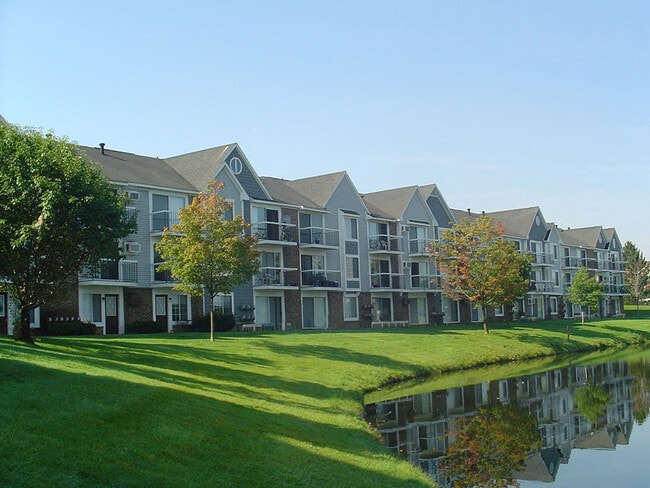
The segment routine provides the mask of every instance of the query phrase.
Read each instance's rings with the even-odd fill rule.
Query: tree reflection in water
[[[455,439],[451,442],[445,459],[438,467],[450,479],[453,487],[497,487],[520,486],[512,476],[516,469],[524,467],[524,461],[527,453],[539,448],[542,444],[536,419],[525,409],[517,405],[496,405],[480,407],[476,415],[472,417],[458,417],[455,422]]]
[[[483,486],[488,487],[518,486],[518,480],[548,483],[554,481],[561,466],[569,464],[572,450],[615,450],[618,445],[629,443],[635,421],[640,424],[646,421],[650,407],[650,351],[634,353],[634,361],[619,359],[599,364],[584,364],[573,358],[571,365],[540,372],[450,388],[403,395],[366,406],[366,418],[380,433],[387,448],[427,472],[441,487]]]

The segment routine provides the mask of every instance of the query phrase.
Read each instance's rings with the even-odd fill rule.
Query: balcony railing
[[[370,277],[371,281],[371,287],[375,289],[397,289],[402,288],[403,275],[392,273],[371,273]]]
[[[552,254],[545,252],[539,253],[531,253],[532,259],[532,265],[552,265],[555,260]]]
[[[293,280],[287,278],[287,273],[298,271],[294,268],[265,267],[261,267],[257,275],[253,277],[253,285],[259,287],[295,286],[297,286],[296,275],[294,275]]]
[[[153,283],[174,283],[177,281],[172,276],[170,271],[166,270],[158,270],[157,267],[160,264],[155,264],[152,266],[153,270]]]
[[[341,271],[311,270],[306,270],[301,272],[301,285],[304,287],[314,287],[337,288],[341,287],[340,282]]]
[[[412,254],[423,255],[427,254],[427,250],[430,246],[431,240],[426,238],[420,238],[416,239],[409,239],[409,253]]]
[[[299,233],[300,239],[300,245],[303,247],[328,247],[333,248],[339,246],[339,231],[335,229],[328,229],[320,227],[306,227],[300,229]]]
[[[170,231],[172,226],[179,223],[178,213],[165,210],[166,211],[161,211],[155,212],[150,215],[151,223],[151,233],[157,233],[161,232],[166,228]]]
[[[433,275],[419,275],[415,276],[411,276],[409,281],[410,283],[410,288],[415,289],[436,289],[438,286],[437,277]]]
[[[252,233],[257,235],[259,241],[270,241],[282,243],[294,243],[297,241],[296,236],[296,229],[295,224],[288,224],[269,221],[257,222],[252,224]]]
[[[137,261],[119,260],[121,261],[105,260],[95,265],[90,265],[86,266],[79,272],[79,281],[113,281],[133,283],[137,283],[138,279],[138,270]]]
[[[369,253],[380,253],[401,252],[401,240],[397,236],[384,234],[377,235],[369,236]]]

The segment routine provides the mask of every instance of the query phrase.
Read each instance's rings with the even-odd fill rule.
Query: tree
[[[235,285],[244,283],[251,279],[252,275],[258,272],[259,266],[256,236],[246,232],[251,226],[243,220],[242,215],[236,215],[230,220],[224,218],[225,212],[233,207],[231,203],[217,193],[223,188],[223,183],[213,180],[190,204],[179,211],[179,223],[164,231],[161,240],[156,246],[164,262],[158,266],[158,270],[168,270],[179,282],[174,288],[196,296],[207,294],[210,302],[210,340],[214,341],[214,320],[213,307],[214,299],[219,293],[228,294]]]
[[[452,480],[452,487],[498,487],[519,486],[513,475],[513,471],[523,466],[527,454],[542,445],[536,419],[526,410],[516,404],[510,405],[495,404],[497,405],[479,407],[477,415],[470,417],[459,417],[454,424],[457,429],[454,441],[450,444],[447,455],[441,467]]]
[[[450,229],[443,231],[440,241],[435,243],[429,251],[436,261],[442,276],[443,292],[453,300],[467,300],[483,310],[483,325],[485,333],[489,333],[485,312],[487,308],[512,303],[524,294],[529,285],[530,265],[530,255],[518,253],[513,243],[502,237],[505,228],[499,223],[494,223],[489,216],[481,216],[474,220],[464,219]]]
[[[637,309],[637,315],[639,312],[639,303],[642,298],[646,296],[650,283],[650,264],[645,259],[642,252],[631,242],[627,241],[624,245],[622,255],[625,266],[625,281],[630,297],[636,305]]]
[[[45,135],[36,130],[0,123],[0,252],[0,277],[4,280],[1,286],[7,290],[20,311],[20,320],[14,329],[15,339],[32,343],[29,315],[31,311],[54,297],[83,265],[98,262],[103,258],[117,259],[119,255],[118,241],[135,230],[135,220],[126,215],[126,196],[118,193],[95,164],[83,157],[74,145],[49,133]]]
[[[592,308],[597,307],[599,300],[604,297],[603,285],[597,281],[595,277],[590,277],[587,268],[581,267],[577,271],[570,284],[568,290],[568,300],[572,303],[581,306],[581,322],[584,326],[584,316],[585,308]],[[568,329],[567,334],[571,331]]]
[[[598,420],[604,413],[606,407],[610,401],[610,397],[608,391],[602,386],[597,386],[592,384],[588,384],[576,389],[574,393],[574,399],[576,407],[585,419],[595,427]]]

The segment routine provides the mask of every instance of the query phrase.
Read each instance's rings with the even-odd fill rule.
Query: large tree
[[[486,309],[513,303],[517,298],[523,296],[529,285],[530,267],[531,257],[526,253],[522,254],[517,250],[512,242],[503,237],[504,227],[498,222],[494,222],[489,216],[481,216],[473,220],[465,218],[450,229],[444,230],[439,241],[434,243],[429,251],[436,261],[442,277],[443,292],[453,300],[466,300],[483,310],[483,325],[485,333],[489,333],[486,317]]]
[[[650,264],[646,261],[642,252],[631,242],[627,241],[624,245],[622,255],[624,263],[625,275],[625,282],[627,286],[627,290],[633,303],[637,305],[637,315],[639,311],[639,301],[646,296],[650,285]]]
[[[585,309],[590,307],[593,308],[597,307],[599,300],[603,298],[604,294],[602,283],[598,282],[595,277],[590,277],[587,268],[581,266],[572,279],[568,289],[568,300],[572,303],[581,306],[581,321],[584,326],[584,321]],[[569,334],[569,329],[566,334]]]
[[[0,253],[0,286],[8,291],[20,310],[20,322],[13,327],[16,339],[31,343],[30,312],[53,298],[84,264],[94,263],[104,258],[117,259],[119,255],[118,241],[135,230],[135,221],[126,214],[126,197],[117,192],[97,166],[81,155],[77,148],[63,139],[31,129],[0,123]]]
[[[200,192],[189,205],[179,210],[179,223],[164,231],[161,240],[156,246],[164,262],[158,266],[158,270],[168,270],[178,281],[174,288],[196,296],[208,295],[210,303],[210,340],[214,341],[214,320],[213,305],[215,297],[220,293],[228,294],[235,285],[247,282],[259,269],[259,253],[257,249],[257,238],[248,231],[250,224],[246,223],[240,214],[230,219],[225,218],[226,212],[232,209],[232,203],[218,193],[223,187],[223,183],[213,180],[204,191]]]

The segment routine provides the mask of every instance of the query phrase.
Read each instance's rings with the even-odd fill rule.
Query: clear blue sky
[[[614,226],[623,241],[631,240],[650,258],[650,231],[647,214],[650,147],[650,2],[642,1],[309,1],[66,1],[0,0],[0,114],[13,123],[50,129],[86,146],[105,142],[107,147],[147,155],[164,157],[238,141],[260,175],[290,178],[347,170],[361,193],[416,184],[437,183],[451,207],[490,211],[539,205],[547,220],[564,227]]]

